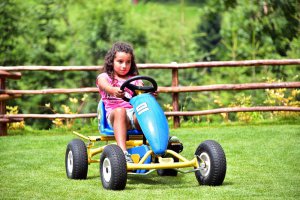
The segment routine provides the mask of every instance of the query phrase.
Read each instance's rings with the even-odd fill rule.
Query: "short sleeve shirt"
[[[114,87],[119,87],[126,81],[116,79],[112,80],[108,75],[107,73],[101,73],[97,78],[96,84],[99,90],[99,92],[101,96],[101,98],[105,106],[106,114],[106,116],[110,116],[109,115],[113,109],[120,107],[127,108],[132,108],[132,106],[129,102],[125,101],[121,98],[116,97],[109,94],[99,88],[98,83],[98,78],[103,77],[107,80],[110,85]],[[142,85],[142,81],[138,80],[134,81],[131,83],[137,85]],[[125,92],[130,94],[131,95],[132,95],[132,91],[128,90],[129,89],[125,88]]]

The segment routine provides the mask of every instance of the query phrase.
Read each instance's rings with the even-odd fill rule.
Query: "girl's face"
[[[126,76],[130,70],[131,66],[131,54],[123,52],[116,52],[114,60],[114,68],[115,76],[119,77],[120,78],[126,78]]]

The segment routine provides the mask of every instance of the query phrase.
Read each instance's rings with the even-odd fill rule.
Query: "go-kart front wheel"
[[[200,170],[196,171],[195,175],[200,185],[204,185],[217,186],[222,184],[224,180],[226,172],[226,159],[225,154],[220,144],[212,140],[207,140],[200,144],[196,150],[195,155],[197,156],[199,167],[200,165]]]
[[[87,149],[85,144],[82,140],[78,139],[75,139],[70,142],[69,143],[66,150],[65,159],[65,165],[67,177],[71,179],[86,179],[88,170],[88,162]]]
[[[119,146],[112,144],[107,146],[106,146],[103,151],[100,160],[100,173],[102,184],[105,189],[114,190],[122,190],[125,188],[127,180],[127,166],[125,156],[122,150]]]

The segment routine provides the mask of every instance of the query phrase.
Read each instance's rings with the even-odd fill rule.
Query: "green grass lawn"
[[[183,155],[191,160],[199,143],[207,139],[213,139],[219,142],[224,149],[227,159],[227,173],[223,185],[218,187],[199,186],[194,173],[180,174],[176,177],[159,177],[154,173],[147,176],[129,176],[125,191],[108,191],[103,189],[99,176],[99,164],[90,164],[87,180],[71,180],[66,178],[64,163],[65,150],[68,142],[76,137],[70,133],[53,131],[44,131],[40,134],[26,135],[13,135],[5,137],[0,137],[0,199],[119,199],[249,199],[300,199],[300,124],[279,124],[275,125],[267,124],[264,125],[251,125],[209,126],[193,128],[182,128],[170,131],[181,139],[184,145]]]

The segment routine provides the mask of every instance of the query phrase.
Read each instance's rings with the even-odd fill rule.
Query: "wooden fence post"
[[[6,136],[7,134],[7,123],[5,122],[0,122],[0,136]],[[6,113],[6,104],[5,100],[0,100],[0,114],[3,115],[1,114],[5,115]],[[4,77],[0,77],[0,89],[3,89],[4,91],[5,87],[5,79]]]
[[[10,95],[5,93],[6,85],[5,80],[6,82],[6,78],[11,79],[20,79],[21,77],[21,73],[16,72],[16,73],[9,72],[1,70],[0,71],[0,90],[2,91],[0,94],[0,115],[4,116],[6,113],[6,100],[8,100],[14,98],[19,97],[19,95]],[[14,122],[21,121],[24,119],[18,118],[19,119],[15,118],[10,119],[4,118],[0,118],[0,136],[6,136],[7,134],[7,123],[10,122]],[[4,95],[3,93],[4,90]]]
[[[178,110],[179,112],[179,93],[177,92],[173,92],[172,95],[172,101],[173,111],[177,112]],[[178,70],[179,69],[172,69],[172,87],[177,87],[179,85]],[[180,126],[180,117],[178,116],[173,116],[173,120],[174,128],[179,128]],[[172,64],[177,64],[176,62],[172,62]]]

